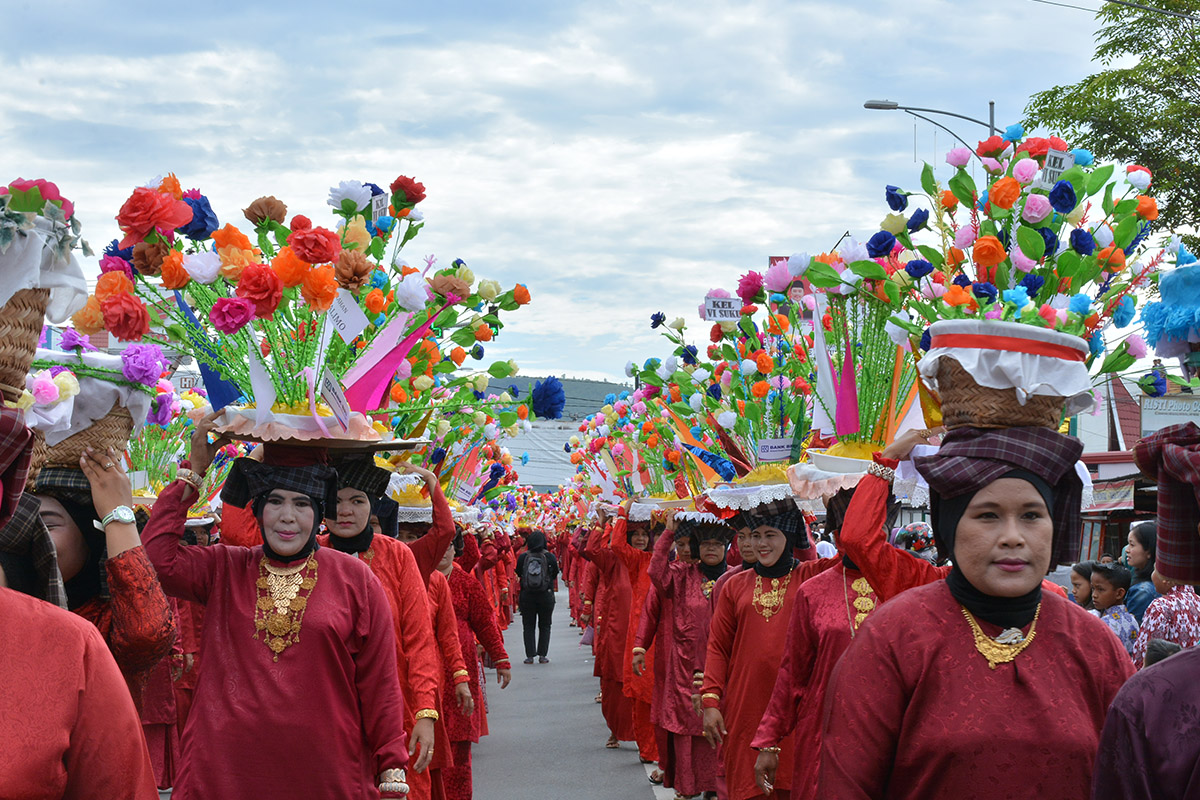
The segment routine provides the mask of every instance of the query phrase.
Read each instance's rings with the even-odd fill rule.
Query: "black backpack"
[[[548,559],[545,552],[528,552],[526,556],[523,572],[521,576],[521,588],[526,591],[533,592],[544,592],[551,588],[548,565]]]

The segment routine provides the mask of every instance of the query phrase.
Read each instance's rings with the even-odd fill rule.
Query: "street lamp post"
[[[918,116],[915,112],[921,112],[949,116],[973,122],[989,129],[989,135],[996,135],[995,118],[995,101],[989,101],[989,121],[987,122],[971,117],[953,112],[935,109],[916,107],[901,105],[893,101],[883,100],[870,100],[864,103],[864,108],[872,110],[902,110],[914,116]]]

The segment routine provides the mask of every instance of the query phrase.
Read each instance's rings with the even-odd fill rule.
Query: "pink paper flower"
[[[969,162],[972,155],[971,151],[965,147],[960,147],[952,149],[948,152],[945,159],[947,164],[957,168],[966,166]]]
[[[985,313],[985,318],[990,319],[1000,319],[1002,316],[1002,309],[995,307]]]
[[[56,402],[59,398],[59,390],[48,370],[43,370],[34,379],[31,388],[31,392],[36,403],[44,405]]]
[[[974,225],[968,224],[959,228],[955,233],[955,246],[961,249],[969,248],[976,240],[978,233],[977,229]]]
[[[1027,257],[1018,247],[1013,249],[1010,255],[1014,267],[1022,272],[1027,273],[1037,266],[1037,262]]]
[[[1032,194],[1027,197],[1022,213],[1022,219],[1027,222],[1034,224],[1039,223],[1052,213],[1053,209],[1048,198],[1039,194]]]
[[[981,162],[985,170],[991,173],[996,173],[1004,171],[1004,166],[996,159],[989,157],[982,157]]]
[[[785,261],[780,261],[771,265],[767,271],[764,280],[766,288],[771,292],[781,293],[786,291],[792,280],[792,277]]]
[[[737,289],[737,294],[744,304],[752,304],[763,286],[763,278],[761,274],[754,271],[750,271],[739,278]]]
[[[1039,168],[1035,159],[1030,158],[1026,158],[1018,161],[1013,168],[1013,176],[1021,185],[1028,185],[1035,178]]]
[[[255,309],[255,304],[249,299],[237,297],[235,298],[221,298],[216,300],[209,314],[210,321],[217,330],[227,335],[231,335],[242,329],[254,317]]]
[[[1038,312],[1041,317],[1052,327],[1056,325],[1058,318],[1057,311],[1052,307],[1048,305],[1042,305]]]
[[[1126,343],[1129,354],[1138,359],[1144,358],[1147,354],[1148,350],[1146,342],[1141,336],[1135,334],[1130,336],[1126,339]]]

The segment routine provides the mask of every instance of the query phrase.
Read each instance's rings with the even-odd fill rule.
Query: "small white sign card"
[[[791,437],[760,439],[758,443],[758,459],[759,463],[785,461],[790,458],[793,441]]]
[[[738,298],[726,298],[706,297],[705,302],[705,320],[711,322],[736,322],[740,320],[742,304]]]
[[[345,343],[349,343],[363,331],[369,324],[368,318],[359,306],[357,301],[351,292],[341,287],[327,314],[328,322]]]
[[[351,411],[339,382],[326,368],[322,374],[319,390],[319,394],[333,412],[339,424],[344,431],[348,430],[348,423]]]
[[[1059,180],[1062,174],[1074,166],[1075,158],[1074,153],[1059,151],[1051,149],[1047,152],[1044,165],[1036,188],[1047,190],[1053,189]]]
[[[385,193],[374,195],[371,202],[371,220],[374,224],[382,217],[388,215],[388,206],[389,208],[388,195]]]

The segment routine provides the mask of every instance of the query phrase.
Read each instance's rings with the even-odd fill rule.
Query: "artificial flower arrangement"
[[[156,393],[152,401],[146,424],[139,435],[130,439],[127,459],[131,472],[138,476],[134,492],[155,497],[167,483],[174,479],[180,459],[186,455],[188,442],[196,415],[206,413],[210,408],[201,388],[178,393],[169,380],[159,378],[155,387]]]
[[[1200,263],[1178,237],[1172,237],[1165,250],[1174,257],[1175,269],[1162,272],[1158,283],[1159,299],[1146,305],[1143,309],[1141,319],[1145,326],[1146,338],[1153,347],[1157,356],[1164,359],[1177,359],[1185,372],[1183,377],[1164,373],[1165,380],[1194,389],[1200,386],[1200,335]]]

